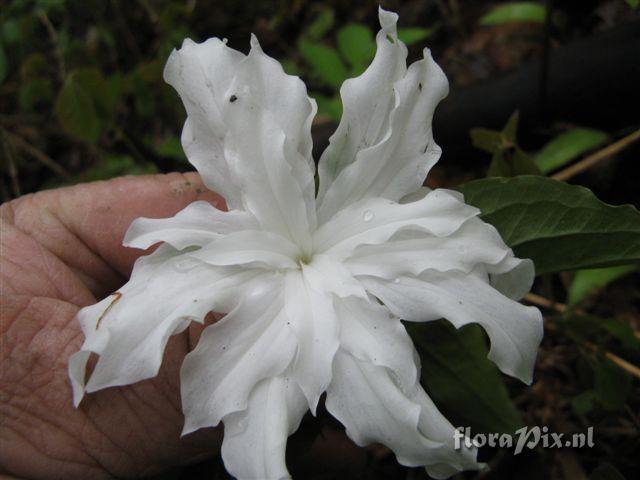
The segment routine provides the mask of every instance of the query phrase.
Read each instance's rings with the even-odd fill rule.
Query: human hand
[[[169,342],[161,371],[157,377],[125,388],[112,388],[86,396],[78,409],[73,408],[71,387],[67,374],[67,358],[79,349],[84,337],[74,317],[81,307],[92,304],[116,290],[128,279],[135,258],[149,252],[122,247],[122,238],[131,221],[138,216],[157,217],[171,216],[194,200],[208,200],[223,209],[224,199],[204,188],[197,174],[170,174],[142,177],[129,177],[42,192],[19,198],[0,207],[1,228],[0,261],[1,306],[0,315],[0,472],[26,478],[94,479],[147,476],[172,466],[193,462],[218,453],[222,437],[220,429],[208,429],[180,438],[183,421],[179,391],[179,369],[184,357],[195,343],[202,327],[196,324]]]
[[[86,395],[78,409],[72,406],[72,392],[67,373],[69,356],[79,349],[84,337],[74,317],[81,307],[92,304],[121,287],[129,277],[135,259],[149,252],[122,247],[124,234],[134,217],[169,217],[195,200],[206,200],[223,209],[224,199],[204,188],[198,174],[171,174],[143,177],[129,177],[37,193],[0,205],[0,457],[0,480],[9,479],[4,474],[32,479],[99,479],[119,477],[135,478],[148,476],[173,466],[196,462],[218,454],[222,439],[221,428],[200,430],[180,439],[183,422],[179,390],[179,371],[183,358],[196,344],[203,326],[195,324],[169,341],[158,377],[129,386],[112,388]],[[302,474],[321,471],[360,471],[372,457],[386,457],[388,450],[358,448],[339,430],[326,425],[308,447],[292,444],[294,468]]]

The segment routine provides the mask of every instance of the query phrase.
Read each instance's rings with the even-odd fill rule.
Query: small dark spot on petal
[[[419,91],[422,91],[422,83],[419,83],[418,85]]]
[[[233,96],[232,94],[229,100],[231,104],[232,103],[235,102],[238,98],[235,94]]]

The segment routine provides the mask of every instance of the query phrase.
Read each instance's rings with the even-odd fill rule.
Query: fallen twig
[[[63,52],[60,46],[58,34],[55,28],[51,22],[45,11],[41,9],[37,9],[36,14],[47,31],[50,40],[53,46],[53,53],[57,63],[59,80],[62,85],[64,83],[66,76],[66,70]]]
[[[611,144],[563,170],[551,176],[551,178],[560,181],[565,181],[591,167],[602,160],[606,159],[640,139],[640,128],[634,132]]]
[[[2,133],[2,145],[5,156],[7,160],[7,168],[11,182],[11,188],[13,196],[17,197],[21,195],[21,191],[18,178],[17,168],[15,162],[8,140],[4,132],[0,132]]]
[[[533,293],[529,293],[525,295],[524,300],[534,305],[544,308],[548,309],[553,310],[559,313],[563,313],[568,309],[567,305],[553,301],[539,295]]]
[[[610,360],[619,367],[636,378],[640,379],[640,368],[616,355],[610,352],[604,351],[604,356]],[[599,347],[589,342],[585,342],[584,345],[588,348],[593,351],[597,351]]]
[[[554,311],[558,313],[563,313],[568,310],[568,306],[562,303],[555,302],[539,295],[531,293],[524,296],[525,301],[534,305]],[[616,365],[630,374],[640,379],[640,368],[610,352],[606,351],[603,354]],[[593,351],[599,350],[597,346],[590,342],[584,342],[584,346]],[[554,331],[556,328],[555,324],[546,322],[544,327],[549,330]],[[640,332],[634,332],[634,335],[638,338],[640,338]],[[576,310],[576,312],[581,312],[580,310]]]
[[[4,138],[11,142],[11,143],[24,151],[60,176],[68,180],[72,177],[64,168],[47,155],[27,142],[23,138],[4,129],[2,131]]]

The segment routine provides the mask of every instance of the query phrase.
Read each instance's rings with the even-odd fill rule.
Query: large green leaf
[[[69,133],[79,139],[91,143],[95,143],[100,136],[102,128],[91,94],[87,90],[78,80],[72,72],[67,78],[57,97],[55,107],[55,111],[59,121],[63,128]]]
[[[422,382],[427,392],[446,417],[456,426],[470,426],[473,432],[490,432],[511,433],[522,426],[522,419],[518,411],[510,399],[501,375],[493,363],[487,359],[487,348],[484,335],[479,325],[468,325],[457,331],[449,322],[443,320],[418,324],[407,324],[407,328],[419,352],[422,363]]]
[[[520,22],[543,22],[546,15],[546,8],[543,4],[536,2],[513,2],[501,5],[494,8],[478,20],[481,25],[496,25],[505,23]]]
[[[563,133],[559,135],[544,146],[535,156],[535,162],[544,174],[561,167],[589,151],[601,145],[607,141],[609,137],[607,133],[598,130],[583,128],[577,128]]]
[[[308,64],[312,67],[314,74],[332,87],[339,88],[348,75],[346,68],[335,50],[322,44],[302,39],[299,43],[298,48],[300,53]]]
[[[467,203],[479,208],[483,219],[497,228],[505,242],[522,258],[532,258],[538,274],[568,270],[609,266],[626,264],[640,261],[640,212],[631,206],[612,206],[599,201],[590,190],[539,176],[520,176],[512,178],[492,178],[473,181],[459,187]]]

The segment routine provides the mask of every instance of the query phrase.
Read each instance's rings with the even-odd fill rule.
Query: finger
[[[124,177],[108,181],[85,184],[27,195],[1,206],[2,221],[10,223],[33,238],[73,270],[97,297],[104,296],[121,286],[130,274],[133,262],[147,251],[122,247],[123,237],[132,220],[140,216],[158,218],[171,216],[195,200],[209,201],[221,210],[225,208],[224,200],[218,195],[206,189],[197,173],[173,174],[136,177]]]

